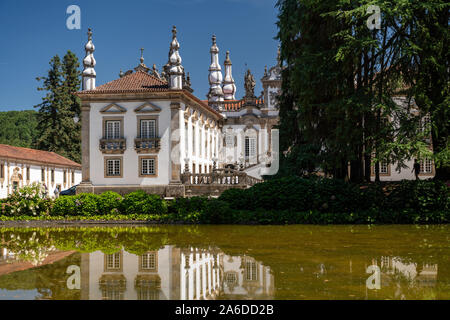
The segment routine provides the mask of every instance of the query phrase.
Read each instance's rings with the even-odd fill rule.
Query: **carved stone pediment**
[[[109,114],[115,114],[122,113],[126,113],[127,110],[123,107],[115,103],[111,103],[100,110],[100,113]]]
[[[157,113],[161,112],[161,108],[152,103],[148,102],[145,103],[134,110],[137,113]]]

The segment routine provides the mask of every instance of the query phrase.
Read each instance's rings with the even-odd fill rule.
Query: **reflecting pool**
[[[117,226],[0,228],[0,299],[113,300],[129,299],[138,300],[255,299],[450,299],[450,226],[407,226],[397,225],[375,226],[300,226]]]

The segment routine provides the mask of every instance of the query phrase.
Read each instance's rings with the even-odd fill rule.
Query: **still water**
[[[173,300],[196,299],[450,299],[450,225],[433,226],[220,226],[82,227],[0,228],[0,299],[27,299],[110,300],[129,299],[150,300],[169,299]]]

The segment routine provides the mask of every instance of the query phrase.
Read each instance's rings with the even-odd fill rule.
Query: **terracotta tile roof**
[[[138,71],[133,73],[126,75],[121,78],[112,81],[102,85],[98,87],[93,90],[89,90],[81,91],[78,93],[89,94],[116,93],[126,93],[147,92],[151,92],[168,91],[169,89],[167,82],[159,79],[147,73],[140,71]]]
[[[46,164],[60,165],[61,166],[81,168],[81,165],[75,162],[57,154],[56,153],[26,148],[12,146],[8,145],[0,144],[0,158],[5,158],[9,159],[31,161]]]
[[[201,100],[186,90],[180,90],[174,91],[170,90],[166,81],[157,78],[143,71],[138,71],[126,75],[121,78],[117,79],[102,85],[92,90],[84,91],[80,91],[74,94],[87,94],[91,95],[100,94],[109,94],[132,93],[159,92],[180,92],[184,94],[197,102],[220,118],[222,118],[222,115],[207,105],[209,104]]]

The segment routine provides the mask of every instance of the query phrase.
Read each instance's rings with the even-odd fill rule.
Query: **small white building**
[[[54,192],[57,187],[61,191],[81,183],[81,165],[55,153],[0,144],[0,198],[5,198],[18,188],[35,183],[46,184],[50,196],[54,196]]]

